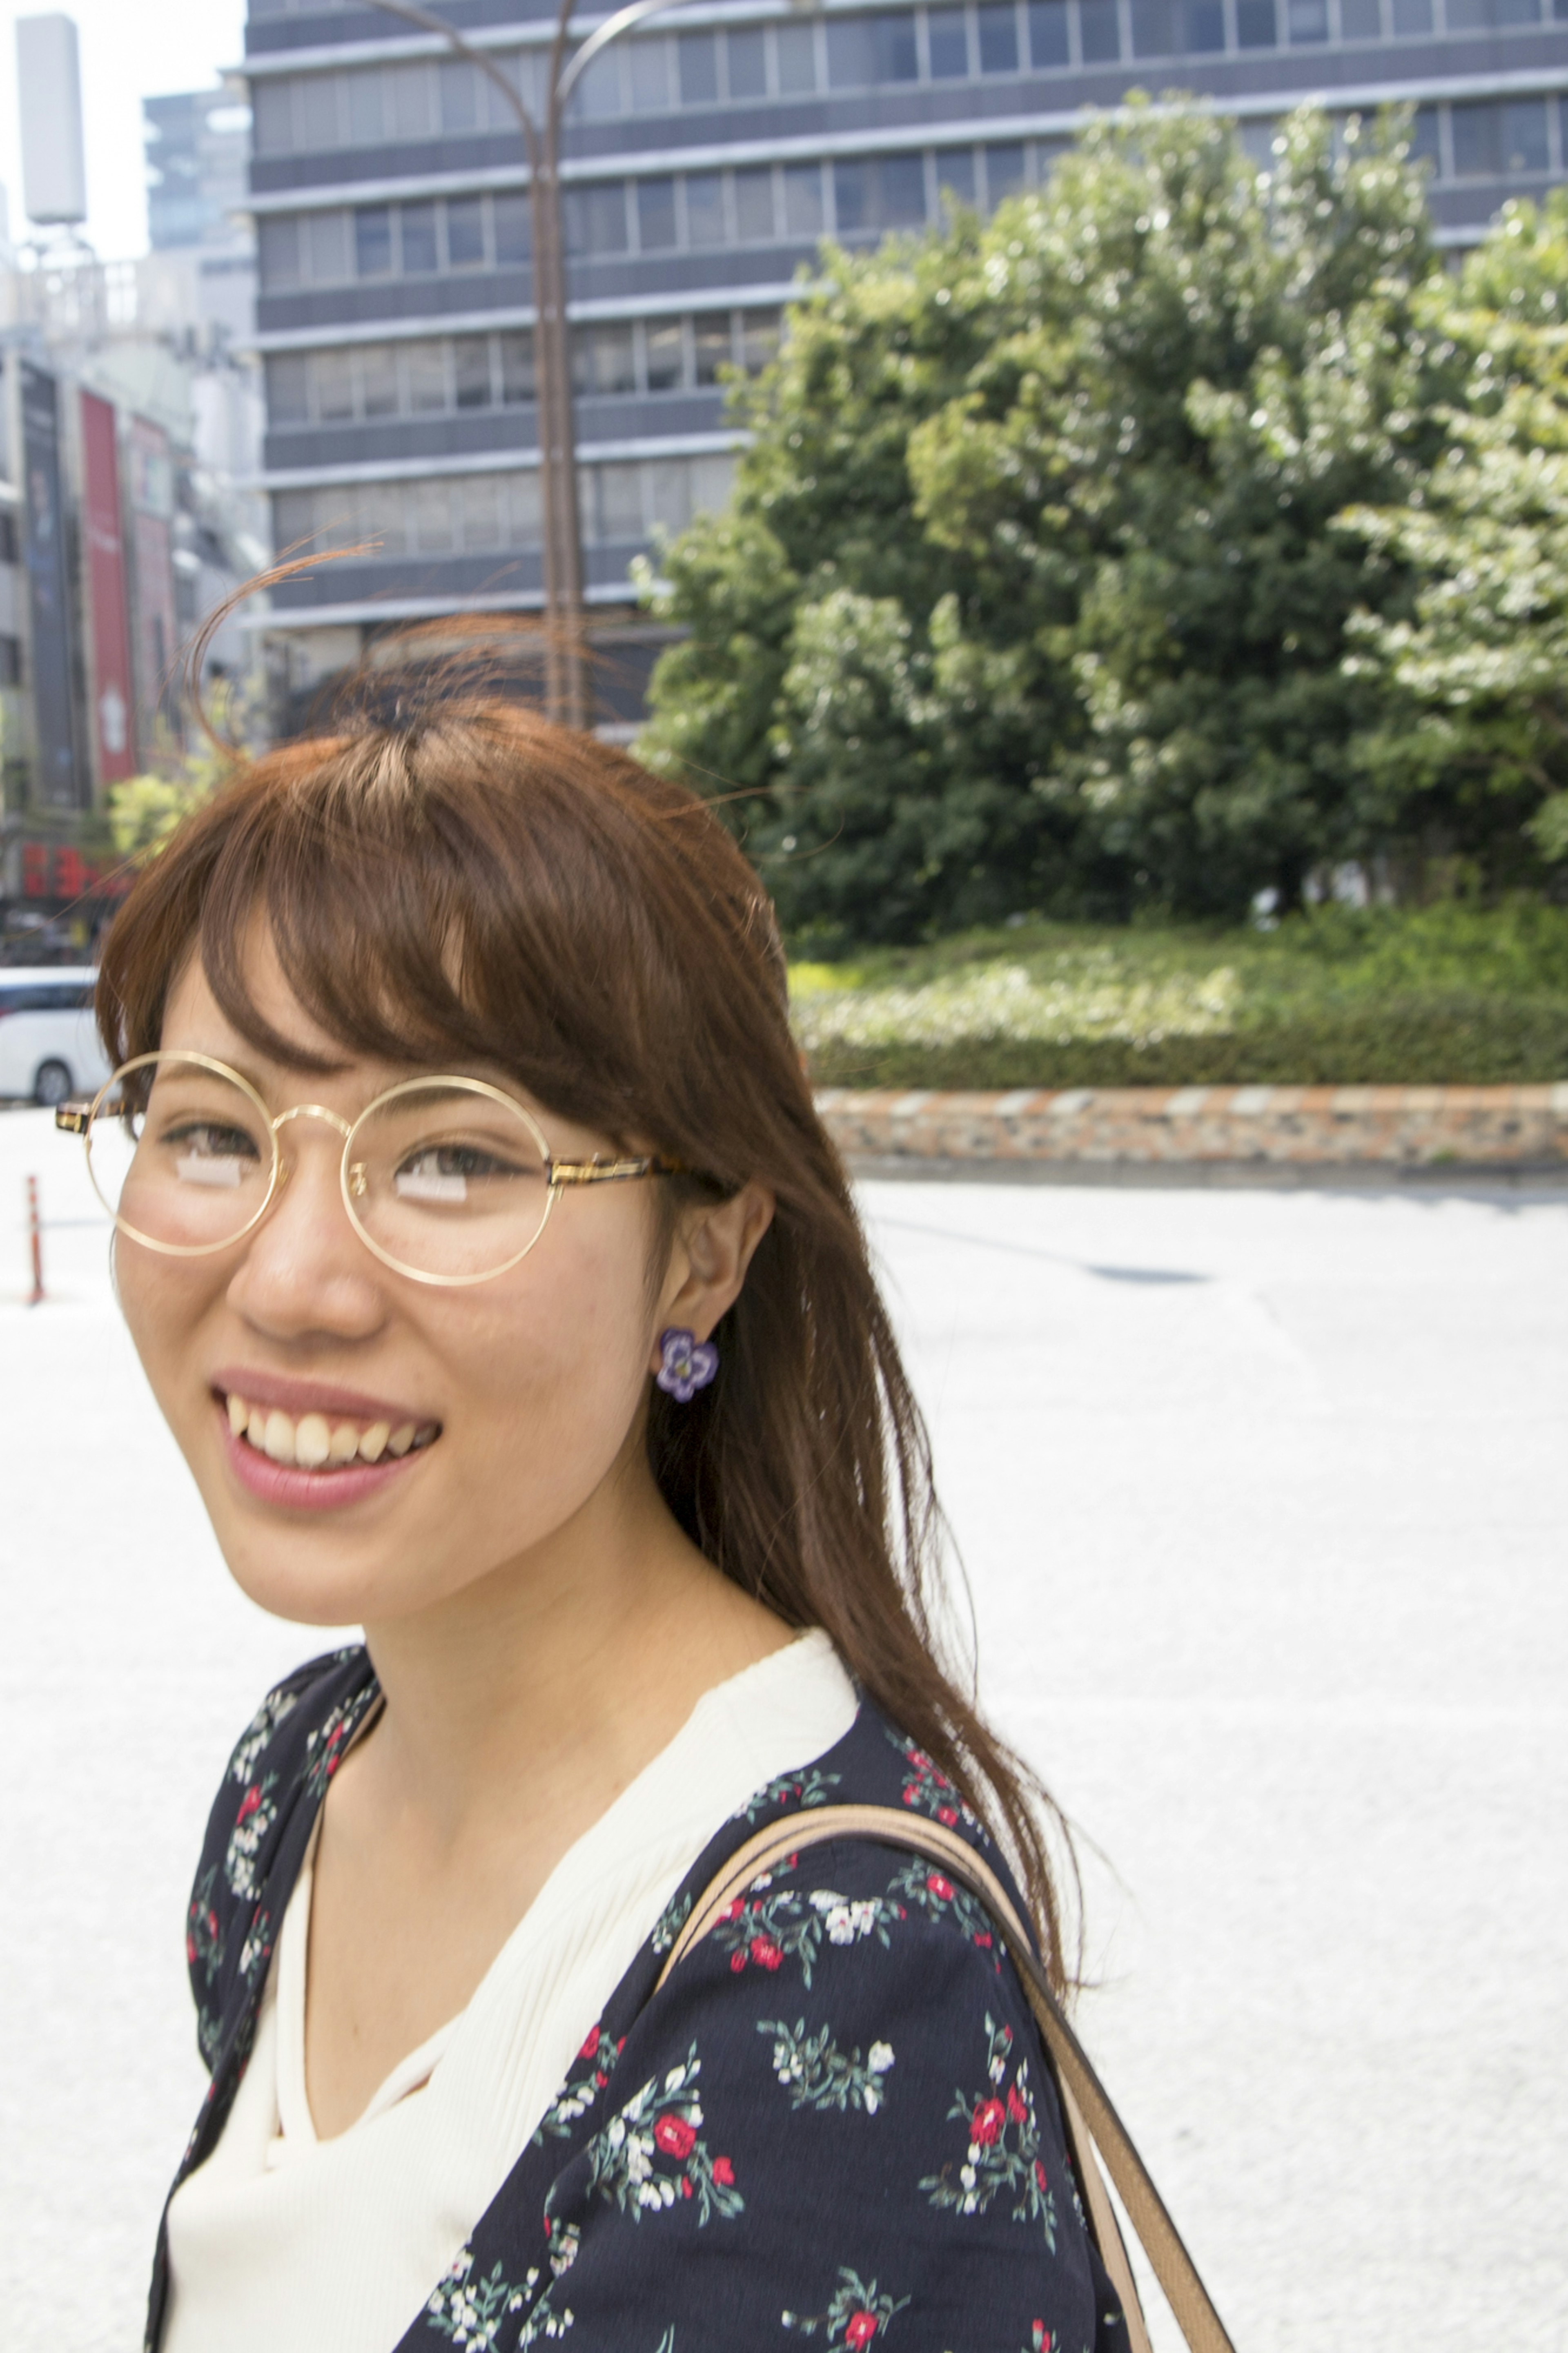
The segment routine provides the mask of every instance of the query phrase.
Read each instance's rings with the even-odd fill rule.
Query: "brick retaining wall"
[[[1115,1163],[1361,1164],[1568,1166],[1568,1082],[1552,1085],[1471,1087],[1279,1086],[1095,1089],[965,1092],[826,1090],[816,1098],[825,1121],[842,1152],[853,1158]]]

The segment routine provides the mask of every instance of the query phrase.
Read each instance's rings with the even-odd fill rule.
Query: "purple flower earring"
[[[719,1350],[711,1342],[697,1342],[694,1334],[686,1327],[668,1327],[660,1334],[661,1363],[655,1376],[657,1386],[683,1404],[690,1401],[697,1390],[709,1385],[715,1378],[719,1363]]]

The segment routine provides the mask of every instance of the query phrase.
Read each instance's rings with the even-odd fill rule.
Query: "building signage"
[[[178,733],[176,683],[173,674],[178,648],[172,538],[173,467],[168,437],[158,425],[138,417],[132,421],[129,437],[133,510],[132,526],[137,610],[133,647],[144,752],[150,748],[145,737],[160,712],[170,732]]]
[[[98,778],[104,786],[122,781],[136,772],[135,741],[132,723],[133,702],[114,407],[98,396],[84,391],[80,396],[83,462],[83,516],[87,582],[92,647],[91,681],[92,732]]]
[[[25,361],[19,372],[25,487],[26,563],[28,578],[36,754],[35,788],[40,804],[72,809],[86,805],[85,778],[79,776],[73,733],[71,659],[60,474],[58,389],[54,376]]]

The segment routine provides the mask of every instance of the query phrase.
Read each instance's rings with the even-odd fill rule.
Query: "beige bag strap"
[[[1094,2157],[1099,2152],[1192,2353],[1236,2353],[1163,2200],[1034,1955],[1032,1941],[996,1874],[965,1841],[943,1825],[887,1807],[845,1804],[800,1812],[760,1831],[733,1853],[700,1896],[670,1950],[655,1990],[660,1989],[682,1958],[707,1936],[731,1904],[773,1864],[815,1845],[845,1838],[866,1838],[926,1854],[980,1901],[1003,1934],[1055,2068],[1077,2172],[1098,2249],[1126,2316],[1131,2353],[1151,2353],[1148,2334],[1116,2220]]]

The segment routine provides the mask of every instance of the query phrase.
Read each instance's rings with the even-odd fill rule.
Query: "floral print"
[[[917,1745],[889,1728],[888,1737],[906,1760],[901,1801],[906,1806],[919,1810],[949,1828],[962,1826],[983,1843],[989,1843],[976,1816],[962,1798],[952,1782]]]
[[[983,2214],[998,2197],[1009,2199],[1014,2220],[1040,2221],[1048,2251],[1056,2251],[1056,2206],[1040,2154],[1040,2139],[1025,2059],[1020,2058],[1008,2083],[1014,2040],[1011,2027],[994,2022],[988,2012],[984,2021],[988,2041],[987,2076],[990,2088],[972,2097],[957,2091],[948,2116],[966,2123],[968,2150],[953,2179],[951,2162],[919,2184],[934,2205],[952,2208],[963,2215]]]
[[[578,2052],[576,2065],[584,2071],[570,2081],[546,2110],[530,2145],[542,2147],[546,2137],[570,2138],[577,2121],[588,2112],[607,2083],[626,2041],[614,2042],[596,2022]]]
[[[808,1891],[778,1882],[798,1867],[798,1858],[791,1856],[776,1872],[761,1873],[742,1895],[732,1900],[710,1933],[721,1949],[728,1954],[731,1971],[737,1975],[752,1964],[768,1972],[777,1972],[788,1958],[798,1965],[805,1988],[811,1989],[814,1967],[825,1938],[832,1945],[847,1946],[873,1935],[887,1947],[890,1924],[903,1915],[879,1895],[852,1902],[828,1888]]]
[[[715,1833],[584,2039],[513,2169],[391,2353],[533,2353],[563,2338],[585,2353],[780,2353],[804,2337],[837,2353],[1125,2353],[1126,2335],[1073,2191],[1053,2081],[1022,1990],[983,1907],[924,1858],[872,1839],[839,1839],[760,1873],[656,1992],[670,1950],[698,1898],[751,1832],[836,1800],[902,1809],[940,1820],[976,1848],[985,1836],[931,1757],[865,1703],[845,1740],[801,1770],[778,1777]],[[356,1649],[304,1667],[264,1704],[216,1801],[185,1919],[187,1956],[210,2084],[179,2179],[212,2154],[247,2065],[275,1937],[336,1766],[378,1694],[366,1655]],[[168,2291],[166,2240],[160,2235],[146,2344],[157,2353]]]
[[[929,1858],[915,1856],[896,1873],[890,1889],[931,1919],[951,1918],[976,1948],[994,1954],[996,1942],[989,1915],[981,1903],[966,1889],[954,1884]]]
[[[800,1773],[778,1777],[767,1782],[735,1817],[755,1827],[762,1815],[785,1806],[793,1810],[818,1807],[829,1801],[831,1792],[839,1786],[841,1777],[836,1773],[824,1773],[814,1767]]]
[[[781,2022],[758,2021],[756,2031],[773,2037],[773,2065],[777,2081],[790,2092],[793,2107],[834,2108],[844,2114],[850,2106],[861,2106],[868,2115],[876,2115],[886,2098],[885,2077],[895,2063],[891,2046],[884,2042],[873,2042],[863,2063],[858,2047],[847,2054],[837,2047],[827,2026],[810,2035],[802,2018],[793,2029]]]
[[[636,2221],[647,2212],[669,2211],[681,2200],[691,2200],[699,2225],[705,2225],[714,2214],[729,2219],[742,2212],[743,2204],[728,2156],[710,2157],[700,2131],[704,2119],[698,2091],[700,2063],[694,2044],[683,2063],[669,2069],[662,2080],[647,2081],[591,2145],[588,2154],[591,2184]]]
[[[858,2349],[868,2346],[886,2331],[891,2320],[911,2302],[908,2296],[896,2299],[891,2294],[879,2292],[877,2281],[864,2282],[857,2273],[846,2267],[839,2270],[837,2288],[825,2314],[809,2319],[786,2310],[781,2316],[784,2327],[809,2337],[824,2331],[828,2345]]]
[[[258,1890],[257,1858],[277,1819],[276,1775],[270,1774],[245,1788],[228,1840],[224,1861],[224,1874],[230,1892],[237,1897],[252,1897]]]

